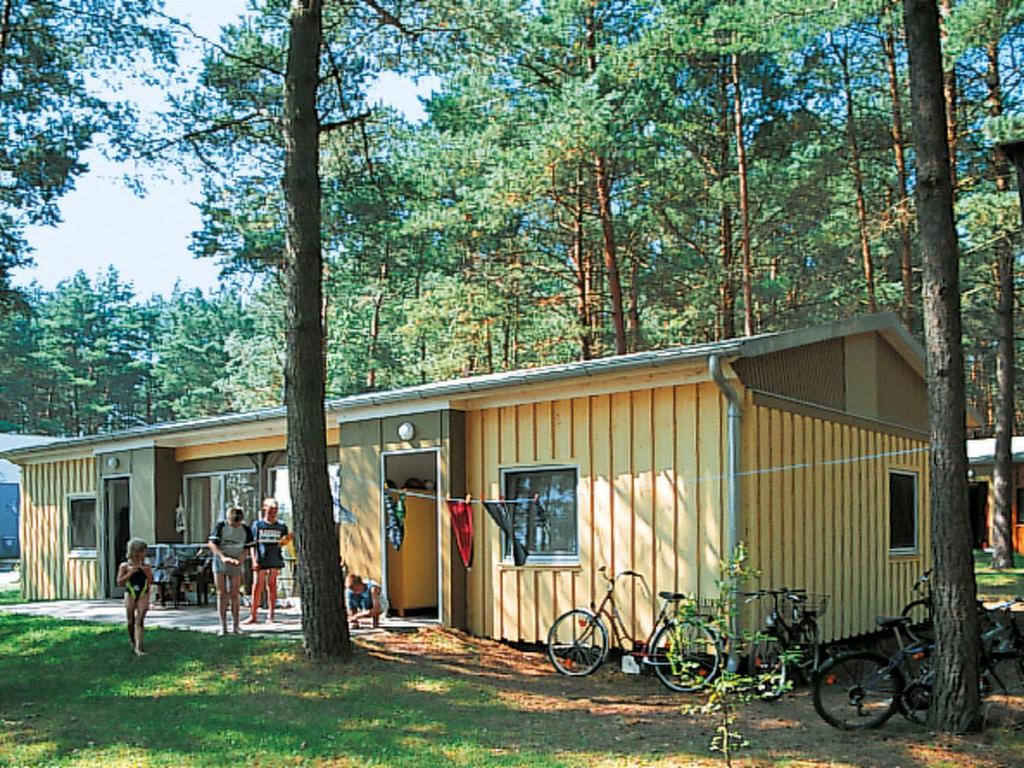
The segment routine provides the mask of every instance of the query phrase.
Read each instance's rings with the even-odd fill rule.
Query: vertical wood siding
[[[95,598],[101,596],[97,558],[69,558],[69,526],[68,495],[96,495],[96,462],[92,457],[80,459],[25,466],[22,471],[21,526],[20,534],[22,551],[22,594],[25,599],[34,600]]]
[[[644,574],[653,595],[662,590],[708,593],[713,589],[724,529],[724,423],[721,397],[713,384],[708,383],[470,411],[467,415],[467,484],[474,498],[498,498],[501,469],[562,464],[578,467],[578,564],[514,567],[502,561],[498,528],[478,505],[474,507],[476,560],[468,576],[468,624],[472,633],[517,641],[542,642],[554,618],[567,609],[602,597],[604,584],[597,569],[604,565],[612,572],[632,569]],[[634,634],[648,633],[654,621],[654,602],[639,586],[626,584],[616,595],[627,627]]]
[[[749,405],[744,412],[745,472],[742,493],[747,541],[751,549],[751,564],[761,571],[760,587],[798,587],[832,596],[823,626],[826,639],[843,638],[874,631],[876,616],[896,614],[912,597],[911,586],[931,560],[928,508],[928,459],[926,442],[770,408]],[[889,554],[889,470],[916,471],[918,478],[918,553],[898,556]]]

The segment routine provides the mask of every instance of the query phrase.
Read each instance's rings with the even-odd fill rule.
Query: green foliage
[[[719,576],[716,581],[717,595],[710,606],[698,607],[694,601],[684,601],[681,605],[679,619],[684,623],[706,624],[720,640],[723,648],[736,659],[763,638],[757,633],[741,627],[739,619],[742,609],[739,599],[743,586],[759,577],[759,572],[749,566],[746,546],[741,542],[727,560],[720,564]],[[750,746],[750,742],[736,726],[739,707],[761,696],[762,692],[778,690],[778,684],[771,672],[746,674],[730,668],[730,664],[711,680],[701,694],[704,699],[703,704],[684,707],[684,712],[709,716],[715,723],[714,733],[709,746],[712,751],[720,753],[727,766],[733,765],[734,751]]]
[[[175,59],[169,32],[155,21],[159,0],[138,0],[127,4],[116,0],[67,0],[57,3],[4,0],[0,55],[0,276],[0,312],[16,297],[9,284],[10,270],[32,261],[22,234],[27,225],[55,225],[60,222],[59,199],[73,188],[75,179],[88,169],[81,156],[101,135],[107,153],[124,153],[135,136],[137,116],[130,101],[119,96],[131,77],[153,83]],[[99,97],[100,84],[110,87],[115,96]]]

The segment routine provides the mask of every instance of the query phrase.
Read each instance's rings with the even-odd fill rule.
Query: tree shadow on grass
[[[451,765],[582,766],[601,762],[661,765],[716,764],[706,749],[712,725],[680,714],[680,704],[697,699],[660,693],[655,680],[627,678],[610,670],[580,681],[545,672],[542,662],[496,643],[445,633],[445,648],[435,648],[430,634],[361,646],[351,664],[309,664],[295,643],[251,638],[225,638],[172,630],[152,630],[147,636],[151,653],[140,660],[131,656],[124,628],[6,616],[0,619],[0,710],[7,732],[0,744],[15,763],[113,763],[163,765],[270,765],[313,763],[340,766],[446,766]],[[841,735],[816,719],[805,692],[772,705],[759,704],[744,712],[741,729],[756,745],[743,756],[748,765],[772,765],[783,758],[798,764],[927,766],[936,763],[916,751],[930,737],[922,730],[901,721],[871,734]],[[1016,757],[1012,743],[979,750],[976,739],[937,746],[953,762],[996,765],[1001,754]]]

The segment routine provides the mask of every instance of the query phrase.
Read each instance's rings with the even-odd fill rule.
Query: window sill
[[[890,551],[888,554],[890,561],[911,561],[920,559],[921,553],[917,551]]]
[[[79,548],[77,549],[73,549],[69,552],[68,559],[97,559],[97,549],[89,549]]]
[[[528,562],[522,566],[518,566],[511,562],[502,561],[498,563],[499,570],[515,571],[519,570],[544,571],[560,570],[578,572],[582,572],[582,565],[577,561]]]

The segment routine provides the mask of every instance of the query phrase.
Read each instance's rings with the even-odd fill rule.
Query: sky
[[[35,266],[14,272],[14,283],[27,286],[34,280],[48,291],[81,269],[91,278],[113,265],[119,273],[121,280],[132,284],[138,297],[145,299],[156,293],[168,295],[178,281],[184,289],[197,288],[207,290],[217,285],[218,269],[215,259],[195,259],[188,249],[191,233],[200,227],[200,215],[192,203],[200,198],[199,179],[186,179],[176,172],[163,172],[167,179],[143,172],[146,196],[139,198],[120,181],[130,169],[107,161],[95,150],[84,156],[91,170],[77,180],[75,189],[59,201],[63,222],[55,227],[33,227],[26,230]],[[234,21],[244,11],[246,0],[166,0],[166,12],[189,22],[196,33],[216,41],[220,26]],[[380,101],[403,110],[410,119],[421,119],[424,113],[416,95],[428,90],[389,72],[371,90],[371,101]],[[158,93],[146,101],[158,105]]]

